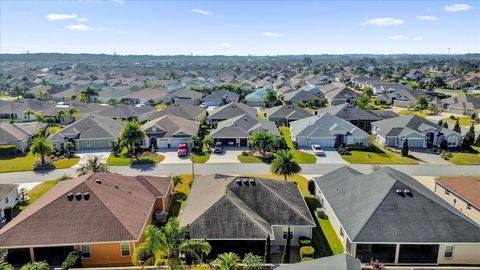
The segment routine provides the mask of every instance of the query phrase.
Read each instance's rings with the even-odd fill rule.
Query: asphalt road
[[[421,165],[391,165],[391,167],[412,176],[450,176],[473,175],[480,175],[480,165],[439,165],[423,164]],[[213,173],[228,174],[270,174],[269,166],[264,164],[242,163],[227,163],[223,164],[219,163],[211,164],[206,163],[204,164],[195,164],[194,169],[194,174],[209,174]],[[192,174],[192,164],[160,164],[155,166],[144,166],[146,165],[132,167],[126,166],[114,166],[110,167],[110,172],[126,175],[157,175],[180,174]],[[69,169],[60,169],[49,171],[31,171],[4,173],[0,173],[0,184],[38,182],[56,179],[64,174],[76,176],[76,170],[71,168]],[[342,166],[349,166],[363,173],[369,173],[372,169],[372,165],[356,164],[343,165],[341,164],[302,164],[302,175],[322,175],[327,173]]]

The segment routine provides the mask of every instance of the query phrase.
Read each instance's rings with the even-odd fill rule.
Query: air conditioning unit
[[[326,211],[325,213],[325,208],[318,208],[316,209],[318,217],[321,218],[327,218]]]

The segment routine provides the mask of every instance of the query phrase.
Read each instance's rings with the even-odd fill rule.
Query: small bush
[[[313,180],[309,180],[308,183],[308,190],[311,195],[314,195],[315,193],[315,182]]]
[[[65,260],[62,264],[62,270],[67,270],[71,268],[81,268],[82,266],[82,252],[80,251],[75,250],[70,252]]]
[[[453,120],[456,120],[456,117],[454,115],[450,115],[450,117],[449,118]]]
[[[15,155],[16,151],[16,146],[14,145],[1,145],[0,148],[0,156],[10,156]]]
[[[311,244],[312,242],[310,238],[303,236],[301,237],[299,237],[298,242],[300,247],[307,246],[311,246]]]
[[[242,151],[242,155],[244,156],[248,156],[249,155],[249,151]]]
[[[301,246],[299,253],[301,258],[308,257],[313,258],[315,251],[315,249],[311,246],[303,246],[302,248]]]
[[[4,208],[4,212],[5,218],[7,221],[8,222],[12,220],[13,218],[13,208],[11,206],[7,206]]]

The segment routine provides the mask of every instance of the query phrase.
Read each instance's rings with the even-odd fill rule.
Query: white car
[[[326,156],[325,152],[323,150],[319,145],[315,144],[313,145],[311,145],[311,147],[313,151],[316,156]]]

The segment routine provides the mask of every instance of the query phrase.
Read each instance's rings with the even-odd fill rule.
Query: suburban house
[[[245,104],[240,103],[236,102],[230,103],[217,108],[210,112],[207,118],[207,122],[211,125],[213,125],[221,121],[229,119],[240,115],[247,114],[256,117],[257,113],[256,109]]]
[[[12,208],[16,206],[18,202],[19,195],[18,190],[18,185],[14,184],[0,184],[0,224],[2,223],[5,217],[5,215],[4,211],[6,207],[10,207]]]
[[[60,266],[70,251],[79,250],[83,253],[82,262],[84,267],[99,266],[118,266],[131,265],[133,251],[137,245],[143,241],[146,226],[155,222],[166,220],[171,202],[171,181],[169,177],[144,176],[126,176],[110,173],[91,173],[79,177],[59,182],[32,205],[24,210],[8,224],[0,230],[0,248],[7,250],[6,261],[16,266],[37,261],[45,261],[52,266]]]
[[[310,148],[311,145],[316,144],[326,148],[338,147],[344,145],[357,145],[370,146],[370,135],[358,127],[349,122],[329,113],[323,113],[296,121],[290,123],[291,134],[291,138],[298,148]]]
[[[175,103],[160,111],[156,112],[149,117],[149,119],[155,119],[161,117],[165,115],[172,115],[183,118],[199,122],[203,120],[207,116],[207,112],[204,107],[196,106],[186,103],[181,102],[179,103]]]
[[[284,125],[288,126],[290,122],[302,119],[308,117],[312,116],[312,113],[302,108],[295,105],[280,105],[270,108],[266,109],[265,114],[266,118],[271,121],[275,122],[275,124],[279,125]]]
[[[389,105],[392,105],[397,107],[410,108],[414,108],[418,106],[416,103],[417,98],[421,96],[425,96],[428,97],[428,96],[424,91],[420,90],[413,90],[399,89],[399,90],[392,92],[386,93],[379,96],[378,98],[383,98],[387,101],[385,102]]]
[[[9,119],[21,121],[28,121],[35,120],[36,118],[35,114],[25,115],[24,112],[28,110],[41,114],[45,116],[57,116],[57,111],[55,107],[56,103],[53,102],[41,101],[33,99],[23,99],[19,101],[10,101],[0,100],[0,119]]]
[[[255,177],[245,177],[214,174],[196,177],[194,181],[183,211],[180,216],[180,224],[184,226],[189,225],[191,239],[207,240],[213,248],[209,256],[213,257],[226,251],[235,252],[241,256],[248,252],[260,255],[264,254],[266,237],[270,234],[272,250],[280,250],[278,246],[285,245],[287,237],[287,231],[290,226],[290,237],[292,246],[297,246],[299,237],[312,237],[312,230],[315,226],[314,221],[299,189],[296,183],[285,181],[277,181]]]
[[[94,115],[89,115],[63,128],[49,137],[55,148],[61,150],[65,142],[70,141],[74,143],[77,150],[104,149],[111,149],[111,141],[118,138],[125,124],[109,117]]]
[[[269,90],[266,88],[262,88],[258,90],[245,96],[246,104],[253,107],[261,107],[265,106],[265,97],[267,94]]]
[[[480,179],[470,176],[461,176],[457,177],[440,177],[435,180],[435,186],[434,190],[437,195],[448,202],[467,216],[479,224],[480,224]]]
[[[222,89],[220,89],[208,95],[203,98],[203,103],[207,106],[219,106],[233,102],[238,102],[239,100],[239,95],[230,91]]]
[[[148,105],[139,106],[135,105],[131,105],[119,104],[96,113],[98,115],[108,117],[119,120],[126,121],[130,121],[134,120],[138,122],[143,122],[149,119],[149,117],[157,111],[156,108]]]
[[[133,92],[130,94],[122,97],[122,99],[124,99],[128,101],[133,104],[148,104],[150,100],[151,102],[152,100],[154,104],[156,104],[168,99],[168,94],[165,88],[145,88],[138,91]]]
[[[405,140],[408,139],[408,146],[411,148],[425,148],[435,146],[440,146],[443,140],[447,141],[449,147],[457,147],[461,145],[462,135],[456,132],[440,126],[428,120],[422,118],[416,115],[406,115],[378,121],[372,123],[372,134],[374,134],[377,142],[383,146],[392,147],[402,147]]]
[[[295,104],[293,103],[301,102],[305,103],[312,99],[317,98],[318,97],[313,94],[304,90],[295,90],[297,91],[288,92],[283,94],[283,100],[290,104]]]
[[[315,259],[303,262],[291,264],[284,264],[274,269],[277,270],[362,270],[362,266],[359,259],[355,258],[348,254],[337,254],[339,255],[324,257],[319,259]]]
[[[381,82],[374,82],[366,83],[366,87],[370,87],[375,95],[387,93],[389,93],[404,89],[405,90],[412,90],[412,87],[398,83],[396,83],[380,81]]]
[[[199,105],[201,102],[202,97],[202,93],[188,89],[188,88],[185,87],[178,90],[171,94],[170,95],[170,96],[173,100],[174,103],[186,103],[192,105]]]
[[[441,101],[444,106],[448,112],[455,114],[466,115],[470,116],[475,113],[478,115],[480,114],[480,99],[462,92],[456,96],[445,99]]]
[[[250,145],[250,135],[255,131],[267,131],[275,136],[280,137],[280,134],[274,122],[267,120],[258,118],[249,114],[243,114],[218,123],[216,128],[210,132],[210,136],[215,142],[220,141],[226,146],[246,147]]]
[[[45,123],[35,122],[20,123],[16,123],[0,122],[0,145],[15,145],[18,152],[23,152],[23,153],[27,151],[33,136],[42,128],[43,128],[47,125]]]
[[[357,126],[361,126],[365,122],[370,122],[377,121],[383,119],[368,111],[363,110],[351,104],[347,103],[343,103],[343,104],[322,108],[317,111],[317,114],[328,113],[335,116],[347,121]]]
[[[360,97],[360,95],[351,89],[347,87],[341,86],[338,87],[328,88],[323,88],[327,90],[325,92],[324,90],[324,95],[327,100],[331,106],[339,105],[344,103],[355,104],[356,100]]]
[[[423,264],[434,265],[438,264],[455,265],[479,264],[480,236],[480,226],[415,179],[401,172],[389,167],[385,167],[370,174],[365,175],[347,166],[344,166],[320,177],[312,178],[316,185],[315,194],[321,205],[320,211],[322,215],[328,217],[346,252],[366,263],[377,259],[386,264],[411,264],[418,265]]]
[[[195,121],[168,114],[156,119],[146,122],[142,127],[147,136],[141,146],[144,148],[176,148],[181,143],[185,143],[190,144],[192,136],[197,136],[200,124],[201,123]]]

